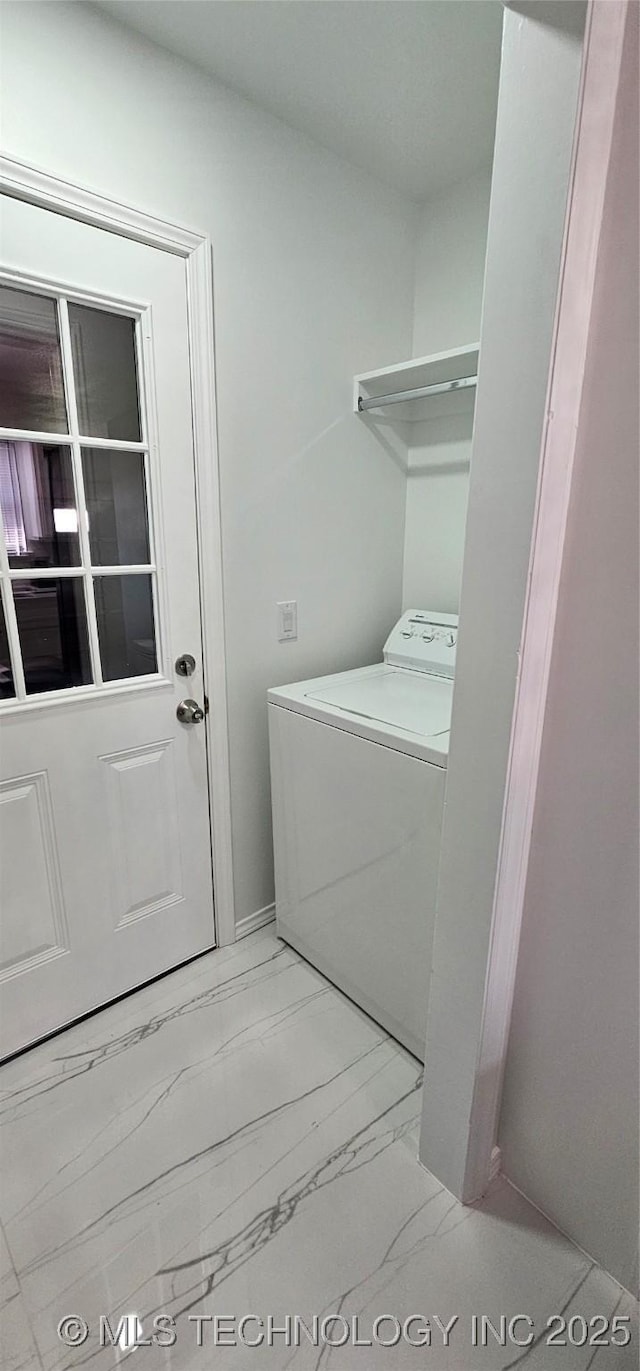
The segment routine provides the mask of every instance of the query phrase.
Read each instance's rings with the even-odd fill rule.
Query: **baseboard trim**
[[[502,1166],[502,1161],[501,1150],[499,1146],[494,1146],[492,1150],[489,1171],[489,1183],[496,1179],[501,1172]]]
[[[236,940],[240,939],[256,931],[266,925],[275,920],[275,904],[272,903],[239,920],[236,924]]]

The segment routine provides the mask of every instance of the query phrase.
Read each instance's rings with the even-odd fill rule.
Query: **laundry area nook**
[[[3,1371],[121,1370],[352,1371],[637,1371],[639,1346],[640,586],[637,377],[640,373],[638,0],[0,0],[0,1365]]]

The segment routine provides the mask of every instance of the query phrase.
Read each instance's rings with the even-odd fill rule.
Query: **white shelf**
[[[445,386],[477,375],[479,351],[479,343],[459,348],[354,376],[354,411],[359,414],[359,401],[385,395],[417,390],[430,386]],[[405,421],[419,421],[429,416],[436,398],[441,404],[454,395],[467,397],[466,404],[474,393],[471,387],[457,389],[454,385],[451,391],[432,396],[424,396],[366,410],[368,417],[387,417]]]

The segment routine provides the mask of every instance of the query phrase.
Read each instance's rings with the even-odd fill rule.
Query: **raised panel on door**
[[[178,814],[172,738],[103,757],[108,801],[109,836],[108,840],[109,856],[115,876],[112,891],[114,927],[118,929],[136,919],[145,918],[182,899],[181,857],[178,836]]]
[[[68,952],[69,942],[47,774],[41,773],[0,781],[0,865],[3,899],[3,911],[0,946],[0,980],[19,975],[37,964]]]

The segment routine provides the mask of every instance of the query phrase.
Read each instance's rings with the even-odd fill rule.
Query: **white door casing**
[[[90,655],[96,682],[46,695],[32,689],[20,703],[3,702],[0,802],[5,866],[5,944],[0,981],[3,1002],[2,1051],[10,1052],[213,944],[211,845],[207,799],[207,763],[213,791],[218,942],[233,938],[221,586],[213,392],[209,245],[204,239],[137,216],[5,160],[2,243],[7,285],[61,298],[58,306],[67,374],[72,373],[68,314],[74,302],[136,318],[142,398],[148,432],[139,434],[140,445],[94,436],[99,468],[108,448],[146,462],[153,545],[148,556],[157,573],[137,571],[142,580],[156,579],[155,612],[159,651],[158,672],[132,680],[99,684],[100,656],[95,612],[88,612]],[[13,592],[19,579],[24,631],[24,596],[55,586],[81,586],[73,567],[13,571],[9,586],[5,554],[5,607],[11,621]],[[184,694],[203,699],[205,677],[212,705],[207,725],[182,726],[175,718],[176,703]],[[123,586],[121,566],[107,574],[89,570],[89,531],[80,529],[88,606],[91,586]],[[76,489],[82,482],[81,446],[72,393],[69,398]],[[188,650],[196,657],[196,673],[186,680],[175,674],[174,657]],[[204,661],[200,633],[199,576],[208,635]],[[193,447],[195,446],[199,522],[197,537]],[[18,694],[25,694],[19,660],[15,674]]]

